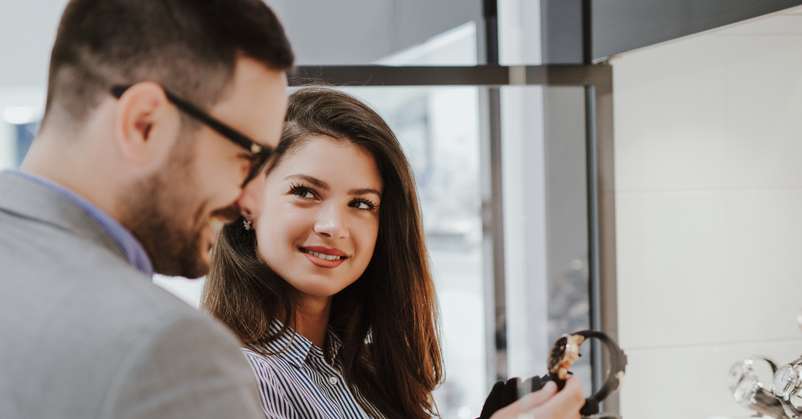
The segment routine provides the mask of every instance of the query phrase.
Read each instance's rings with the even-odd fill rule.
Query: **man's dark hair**
[[[294,57],[285,33],[275,14],[260,0],[71,0],[64,11],[51,55],[45,121],[54,106],[62,108],[74,121],[80,121],[95,107],[113,84],[130,84],[142,81],[157,82],[179,95],[201,106],[210,106],[220,99],[233,75],[238,54],[252,58],[274,70],[288,70],[293,64]]]

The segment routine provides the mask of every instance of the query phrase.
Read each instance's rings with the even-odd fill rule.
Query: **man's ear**
[[[118,100],[115,115],[115,144],[121,154],[127,161],[136,166],[145,167],[156,165],[167,157],[177,138],[180,126],[180,119],[177,114],[178,110],[170,104],[162,87],[156,83],[150,82],[144,82],[135,84],[126,90]]]

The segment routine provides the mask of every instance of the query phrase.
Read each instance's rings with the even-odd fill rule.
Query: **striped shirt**
[[[308,339],[289,328],[285,334],[270,342],[241,349],[258,378],[261,400],[266,418],[278,419],[383,418],[385,417],[357,391],[353,391],[347,384],[342,374],[342,365],[339,353],[342,345],[340,339],[330,330],[326,340],[326,351],[315,345]],[[281,324],[275,321],[270,327],[273,334],[281,329]]]

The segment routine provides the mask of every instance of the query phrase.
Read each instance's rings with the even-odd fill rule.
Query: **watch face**
[[[580,335],[568,335],[560,338],[556,341],[550,354],[548,367],[550,374],[556,375],[561,380],[567,380],[571,374],[570,370],[573,364],[581,357],[580,350],[580,345],[584,342],[585,338]]]
[[[800,383],[800,378],[799,373],[795,368],[790,365],[786,365],[778,369],[774,377],[774,394],[785,400],[789,400],[799,389]]]
[[[557,340],[552,348],[549,358],[548,367],[550,371],[559,365],[562,361],[565,355],[566,349],[568,342],[567,336],[563,336]]]

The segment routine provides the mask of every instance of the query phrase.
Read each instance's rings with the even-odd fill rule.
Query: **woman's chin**
[[[297,291],[306,296],[314,298],[330,298],[340,292],[345,287],[336,286],[333,282],[331,278],[319,278],[311,278],[306,280],[301,283],[292,283],[295,281],[288,281]]]

